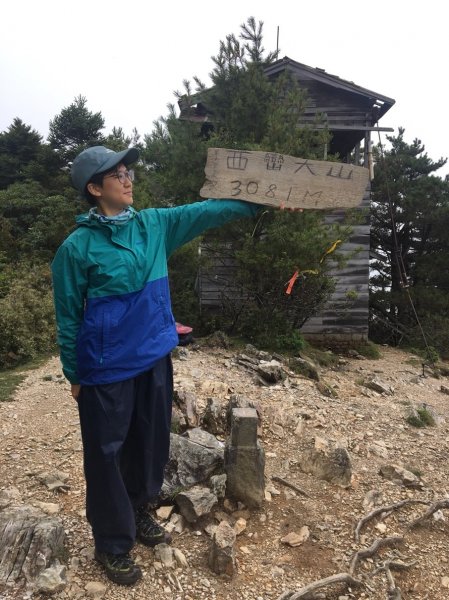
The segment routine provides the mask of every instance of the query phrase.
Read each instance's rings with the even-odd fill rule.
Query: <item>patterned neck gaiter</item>
[[[137,212],[132,206],[125,207],[119,214],[108,216],[97,212],[97,207],[95,206],[89,210],[89,218],[92,219],[94,218],[103,223],[124,224],[136,216]]]

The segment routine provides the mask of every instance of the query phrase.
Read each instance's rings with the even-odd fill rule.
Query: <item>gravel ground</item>
[[[186,360],[174,359],[176,387],[194,391],[201,410],[211,395],[225,399],[235,392],[261,403],[263,410],[262,443],[266,453],[267,498],[262,509],[246,512],[247,525],[236,541],[237,572],[232,580],[213,574],[206,564],[211,539],[205,530],[186,526],[181,533],[174,533],[173,546],[182,550],[189,566],[168,569],[155,559],[154,551],[137,543],[132,553],[144,570],[144,577],[134,588],[119,587],[108,581],[92,557],[93,541],[84,511],[84,483],[78,413],[67,382],[62,378],[59,359],[54,356],[43,366],[28,373],[11,402],[0,404],[0,487],[17,486],[24,502],[56,502],[67,534],[68,560],[68,585],[56,598],[95,598],[86,586],[93,581],[106,587],[96,596],[107,599],[240,600],[276,600],[285,590],[295,590],[315,580],[346,570],[355,550],[369,546],[376,538],[397,535],[405,536],[400,552],[386,549],[371,559],[361,561],[357,575],[366,575],[387,559],[418,561],[412,568],[393,574],[404,599],[443,600],[449,597],[448,514],[439,513],[422,527],[408,531],[407,524],[426,510],[422,505],[413,505],[369,521],[358,544],[354,540],[354,528],[358,520],[370,510],[363,503],[366,493],[377,489],[382,506],[411,497],[431,501],[445,498],[449,491],[449,396],[440,391],[448,379],[420,378],[421,367],[407,353],[383,347],[380,360],[343,359],[337,368],[322,370],[322,379],[336,391],[338,398],[323,396],[312,381],[292,375],[278,385],[262,386],[255,381],[253,374],[235,363],[233,351],[218,349],[191,350]],[[352,484],[345,489],[300,472],[297,459],[313,436],[324,437],[348,448],[352,461]],[[387,599],[387,582],[384,573],[378,573],[362,588],[349,590],[343,586],[326,588],[324,598],[331,600],[356,598]],[[408,489],[379,475],[380,466],[394,463],[405,467],[422,476],[423,489]],[[410,405],[425,402],[440,417],[435,427],[414,428],[404,420]],[[57,468],[69,474],[69,492],[49,492],[37,479],[35,474]],[[311,535],[300,545],[292,548],[279,540],[290,532],[298,532],[306,525]],[[363,381],[375,377],[392,388],[391,393],[378,393],[365,388]],[[271,482],[271,476],[279,476],[307,491],[310,498],[296,494],[279,482]],[[0,592],[0,600],[29,598],[22,588]]]

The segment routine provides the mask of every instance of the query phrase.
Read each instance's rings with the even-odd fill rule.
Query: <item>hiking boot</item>
[[[161,543],[165,543],[169,544],[172,540],[171,536],[151,515],[145,506],[139,508],[135,511],[136,531],[137,537],[144,545],[153,547]]]
[[[115,554],[106,552],[102,552],[95,549],[95,557],[97,561],[101,563],[104,567],[107,577],[115,583],[122,585],[132,585],[138,581],[142,576],[141,570],[135,563],[128,553]]]

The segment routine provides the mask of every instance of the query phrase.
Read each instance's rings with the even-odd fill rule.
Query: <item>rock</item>
[[[202,393],[207,396],[223,398],[231,391],[228,384],[222,381],[216,380],[211,380],[202,378],[199,384],[200,389]]]
[[[65,534],[63,524],[59,518],[47,515],[37,508],[26,504],[15,507],[11,506],[4,509],[0,512],[0,554],[2,558],[0,562],[0,584],[13,585],[24,576],[28,582],[37,580],[41,572],[49,566],[53,566],[53,562],[65,552]]]
[[[375,489],[371,489],[373,490],[368,491],[365,496],[363,502],[363,508],[370,510],[374,507],[382,504],[383,497],[383,493],[380,491]]]
[[[199,424],[199,418],[197,408],[197,402],[195,394],[189,391],[181,390],[175,390],[173,396],[173,403],[181,412],[184,415],[187,428],[188,427],[197,427]]]
[[[257,373],[261,376],[263,380],[269,383],[277,383],[286,379],[286,374],[280,362],[275,360],[269,361],[261,361],[257,368]]]
[[[166,568],[172,568],[174,565],[174,550],[169,544],[163,543],[155,546],[154,549],[155,558],[161,562]]]
[[[377,523],[375,526],[375,527],[379,532],[384,533],[386,532],[387,528],[386,524],[384,523]]]
[[[190,440],[206,448],[215,449],[222,451],[224,450],[224,443],[220,441],[212,434],[200,428],[195,428],[187,431],[184,435]]]
[[[448,576],[444,576],[441,581],[441,583],[442,587],[447,588],[449,588],[449,578]]]
[[[252,408],[234,408],[232,412],[231,433],[225,448],[224,464],[227,476],[227,483],[226,490],[229,497],[235,500],[239,500],[249,507],[260,507],[264,499],[264,490],[265,484],[264,479],[265,457],[263,449],[260,445],[257,436],[258,419],[256,410]]]
[[[205,346],[213,348],[219,348],[228,349],[230,346],[230,341],[228,336],[223,331],[217,330],[204,339],[202,342]]]
[[[57,560],[56,564],[41,571],[35,582],[35,590],[38,592],[48,594],[53,594],[63,590],[67,584],[66,573],[66,567],[60,564]]]
[[[186,558],[183,552],[177,548],[175,546],[173,549],[173,554],[174,558],[179,566],[184,568],[189,566]]]
[[[234,525],[234,530],[237,536],[241,534],[246,528],[247,527],[247,523],[246,519],[242,518],[238,518]]]
[[[176,495],[175,500],[179,508],[181,513],[189,523],[194,523],[202,516],[210,513],[213,506],[218,503],[218,499],[216,495],[211,492],[208,487],[195,486],[190,489],[179,493]]]
[[[106,585],[101,582],[97,581],[90,581],[85,585],[85,589],[88,596],[96,600],[103,598],[107,590]]]
[[[399,485],[402,485],[406,487],[417,489],[422,489],[424,486],[423,482],[416,475],[410,471],[396,464],[388,464],[381,466],[379,472],[381,475]]]
[[[235,359],[237,363],[251,369],[256,369],[259,363],[259,359],[254,356],[249,356],[243,353],[237,355]]]
[[[222,521],[216,528],[212,537],[212,544],[210,550],[208,563],[211,570],[217,574],[225,574],[232,576],[235,569],[235,551],[234,546],[236,538],[236,534],[234,530],[227,521]]]
[[[185,523],[184,517],[178,513],[173,513],[171,516],[170,521],[165,525],[165,529],[170,532],[174,531],[179,534],[183,532],[185,527],[184,523]]]
[[[11,505],[17,505],[21,503],[21,494],[17,487],[11,486],[11,487],[0,490],[0,510],[1,510]]]
[[[181,488],[188,488],[192,486],[206,481],[214,474],[218,471],[223,471],[223,462],[224,450],[216,448],[208,448],[185,437],[172,433],[170,435],[170,448],[169,459],[165,469],[164,479],[161,496],[171,497]]]
[[[308,378],[316,381],[320,381],[320,374],[318,368],[314,362],[309,359],[302,357],[292,357],[289,361],[289,367],[295,372]]]
[[[213,397],[208,397],[206,407],[201,420],[202,427],[212,434],[222,434],[226,431],[227,425],[225,404],[219,398]]]
[[[291,532],[282,538],[281,537],[281,542],[290,546],[295,547],[300,545],[309,538],[310,534],[309,528],[306,526],[302,526],[299,533]]]
[[[70,487],[66,482],[70,476],[68,474],[57,470],[50,472],[43,472],[37,475],[38,480],[45,485],[51,491],[56,491],[60,490],[67,491]]]
[[[368,447],[368,452],[384,459],[388,459],[388,452],[384,444],[375,441],[370,445]]]
[[[319,392],[323,395],[327,397],[333,398],[337,398],[339,396],[338,395],[334,388],[332,387],[328,384],[322,381],[317,381],[316,386]]]
[[[352,474],[352,466],[350,456],[346,449],[323,438],[315,437],[313,446],[308,448],[300,457],[299,462],[299,467],[303,472],[312,474],[318,478],[336,484],[346,487],[350,486]]]
[[[432,516],[435,521],[445,521],[446,519],[444,514],[442,510],[438,510],[434,512]]]
[[[45,513],[49,515],[54,515],[59,513],[60,509],[60,505],[56,503],[52,503],[37,501],[33,501],[33,505],[40,509]]]
[[[377,379],[372,379],[364,383],[364,386],[378,393],[388,395],[392,395],[394,392],[392,388],[387,384]]]
[[[302,437],[303,433],[304,435],[305,427],[305,419],[304,419],[301,417],[300,416],[296,424],[296,426],[294,432],[296,436]]]
[[[163,506],[159,507],[156,511],[157,516],[162,520],[165,521],[169,519],[175,507],[172,505],[168,506]]]
[[[226,492],[226,488],[227,474],[221,474],[219,475],[215,475],[210,478],[210,486],[211,492],[217,496],[217,498],[221,499],[225,497]]]
[[[443,393],[449,395],[449,387],[445,385],[441,385],[440,390]]]

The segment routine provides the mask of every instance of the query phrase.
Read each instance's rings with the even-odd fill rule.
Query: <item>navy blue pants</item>
[[[86,482],[86,517],[91,526],[96,547],[101,551],[120,553],[128,552],[134,545],[136,534],[134,510],[147,503],[159,493],[163,482],[164,469],[169,456],[171,418],[173,390],[173,368],[170,353],[157,362],[152,368],[130,379],[114,383],[94,385],[82,385],[78,397],[78,403],[83,449],[84,471]]]

